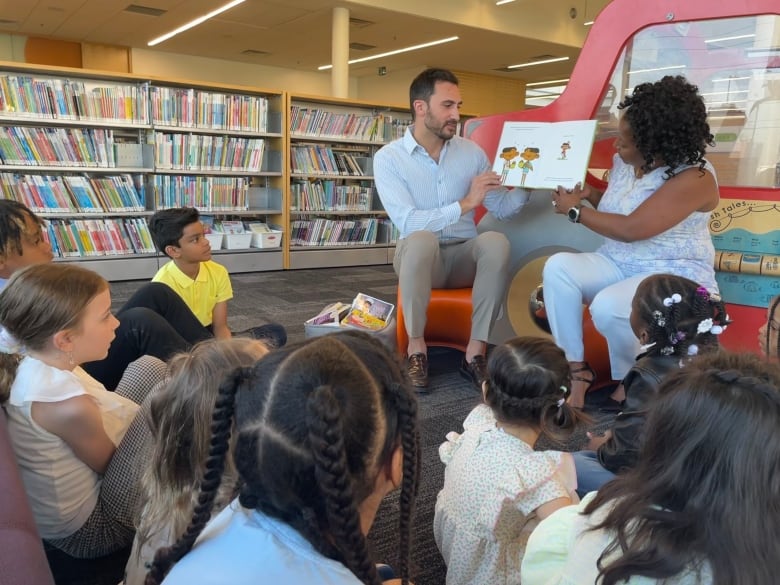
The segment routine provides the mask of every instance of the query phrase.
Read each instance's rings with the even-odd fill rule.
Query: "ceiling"
[[[406,14],[364,5],[348,4],[350,19],[350,42],[370,46],[362,49],[350,48],[350,60],[456,35],[460,40],[438,46],[350,66],[350,76],[375,75],[380,65],[390,71],[425,66],[437,66],[486,74],[503,75],[532,82],[567,77],[573,68],[580,44],[548,42],[516,34],[507,34],[451,22]],[[153,50],[208,57],[311,72],[330,62],[332,8],[346,4],[337,0],[247,0],[230,10],[157,46]],[[0,32],[148,49],[148,41],[216,8],[228,0],[0,0]],[[495,71],[510,65],[544,57],[571,57],[568,61],[507,72]],[[519,3],[494,8],[506,8],[507,17],[522,21]],[[569,5],[577,2],[549,1],[565,10],[563,18],[568,18]],[[496,0],[473,0],[474,4],[494,4]],[[144,8],[159,11],[157,15],[144,13]],[[127,10],[130,5],[140,6],[140,11]]]

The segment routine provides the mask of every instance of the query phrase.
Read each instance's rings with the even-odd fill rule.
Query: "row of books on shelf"
[[[363,186],[355,184],[339,185],[333,180],[316,180],[314,181],[293,182],[290,187],[291,191],[291,210],[296,211],[371,211],[373,196],[373,188],[369,186]]]
[[[247,177],[225,177],[170,175],[151,175],[149,184],[153,194],[153,198],[157,209],[187,206],[194,207],[204,211],[231,211],[248,209],[248,197],[250,181]]]
[[[372,114],[340,113],[318,108],[311,108],[292,104],[290,115],[290,133],[309,136],[319,136],[381,142],[386,142],[402,136],[407,126],[412,123],[409,117],[400,118],[385,114]]]
[[[293,173],[302,174],[316,174],[354,176],[366,176],[365,170],[370,166],[370,157],[365,156],[365,152],[358,152],[348,149],[339,149],[321,145],[296,145],[291,147],[291,167]]]
[[[155,165],[159,169],[212,170],[254,172],[261,172],[265,143],[265,139],[191,134],[180,134],[156,133],[155,138]]]
[[[268,99],[262,96],[233,94],[207,91],[190,88],[181,88],[152,86],[150,90],[150,101],[153,124],[157,125],[256,132],[268,132]]]
[[[4,198],[18,200],[37,213],[67,213],[80,212],[84,213],[117,212],[136,212],[145,210],[145,193],[142,176],[128,174],[105,176],[57,175],[59,176],[0,173],[0,186]]]
[[[0,74],[0,112],[4,116],[29,116],[57,119],[144,124],[148,124],[147,92],[148,88],[146,84],[99,83],[50,77],[8,74]]]
[[[125,219],[52,219],[47,221],[44,235],[48,240],[56,257],[85,257],[127,255],[132,254],[154,253],[155,249],[145,218],[127,218]]]
[[[116,167],[116,156],[114,146],[114,131],[109,129],[95,129],[8,126],[0,128],[0,160],[4,165],[48,166]]]
[[[298,219],[291,221],[290,243],[294,246],[334,246],[353,245],[357,246],[372,245],[378,242],[385,244],[393,244],[398,240],[393,238],[392,222],[384,218],[333,219],[323,218],[314,218],[310,219]]]

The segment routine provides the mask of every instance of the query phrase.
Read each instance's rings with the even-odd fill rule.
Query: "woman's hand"
[[[555,212],[559,214],[566,214],[570,208],[580,205],[582,199],[587,199],[591,194],[591,188],[587,185],[583,188],[581,183],[577,183],[573,189],[566,189],[560,185],[556,190],[552,192],[552,201],[555,208]]]

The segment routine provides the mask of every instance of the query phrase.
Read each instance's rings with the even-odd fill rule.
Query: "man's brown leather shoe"
[[[461,364],[460,371],[461,375],[472,382],[477,390],[481,392],[483,383],[488,377],[485,357],[481,355],[475,355],[469,363],[464,356]]]
[[[407,369],[410,380],[413,386],[417,388],[427,388],[428,384],[428,363],[426,354],[422,353],[414,353],[407,358]]]

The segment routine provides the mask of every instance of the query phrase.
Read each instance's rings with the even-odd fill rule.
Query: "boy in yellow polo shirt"
[[[215,337],[224,339],[232,336],[227,321],[227,301],[234,297],[229,274],[225,268],[211,259],[211,249],[197,210],[189,207],[159,210],[149,220],[149,228],[156,247],[172,259],[160,268],[152,280],[166,284],[177,293],[204,327]],[[265,340],[271,347],[281,347],[286,341],[286,332],[281,325],[272,323],[253,328],[239,334]]]

